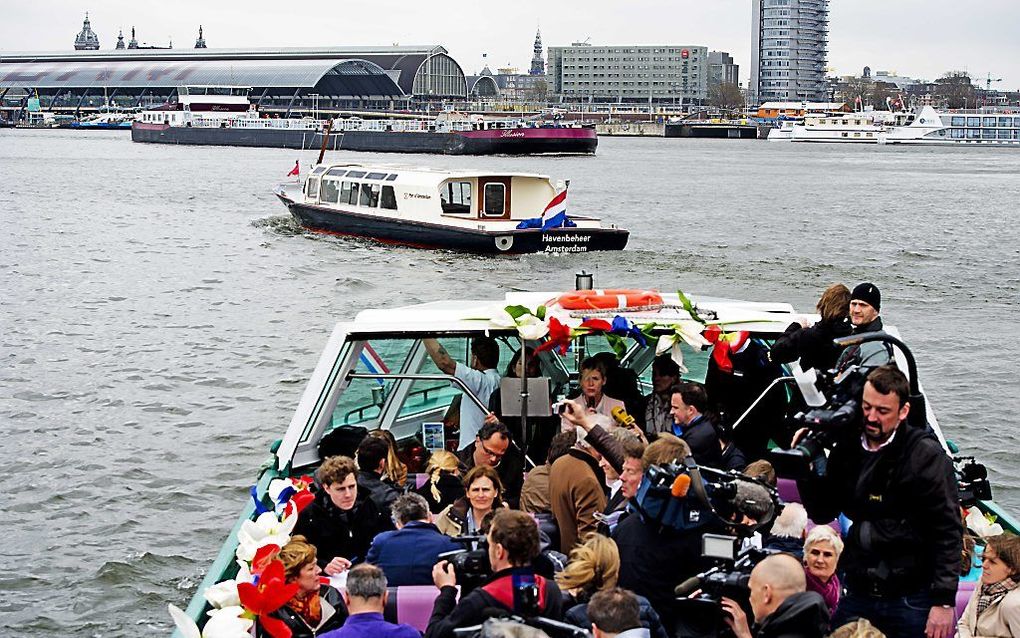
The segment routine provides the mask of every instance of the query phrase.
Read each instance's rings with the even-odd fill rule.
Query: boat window
[[[341,186],[339,200],[340,203],[347,203],[349,202],[351,186],[352,182],[344,181]]]
[[[956,128],[951,130],[951,137],[955,139],[963,139],[965,136],[965,129]]]
[[[397,204],[394,190],[392,186],[388,185],[384,185],[382,188],[380,200],[380,207],[384,209],[397,210]]]
[[[350,189],[348,193],[348,197],[346,203],[353,205],[357,205],[359,197],[359,190],[360,184],[357,182],[350,182]]]
[[[1014,120],[1014,126],[1020,128],[1020,117],[1015,117]]]
[[[467,181],[452,181],[444,184],[440,187],[441,201],[441,205],[443,213],[452,214],[469,214],[471,211],[472,196],[471,189],[471,182]]]
[[[1012,136],[1012,131],[1005,129],[1000,129],[998,132],[998,139],[1010,139]]]
[[[317,166],[310,172],[314,175],[316,175],[320,174],[326,170],[326,166]]]
[[[335,180],[324,179],[321,186],[320,201],[327,203],[337,203],[339,196],[339,182]]]
[[[389,174],[385,179],[385,181],[394,181],[398,178],[398,174]]]
[[[1013,139],[1020,140],[1020,129],[1014,129],[1013,132]]]
[[[334,168],[329,170],[326,174],[326,176],[342,177],[346,172],[344,169]]]
[[[373,208],[378,207],[380,186],[375,184],[362,184],[360,199],[360,205]]]
[[[351,171],[348,173],[348,177],[356,178],[360,178],[365,176],[366,172],[364,171]]]
[[[996,117],[983,117],[982,120],[982,126],[987,127],[992,127],[996,126]]]
[[[967,129],[967,139],[976,139],[980,138],[980,129]]]
[[[483,207],[483,214],[490,216],[503,216],[505,209],[505,185],[501,183],[490,183],[486,184],[484,188]]]
[[[311,199],[315,199],[318,195],[319,182],[318,178],[311,178],[307,180],[306,189],[306,196]]]
[[[953,116],[951,119],[952,126],[965,126],[966,118],[962,116]]]
[[[982,129],[982,139],[994,139],[996,136],[996,131],[993,129]]]
[[[385,173],[373,172],[367,174],[365,178],[371,180],[382,180],[386,175]]]
[[[967,127],[978,127],[981,125],[980,121],[982,120],[978,117],[967,117]]]
[[[1012,118],[1006,117],[998,117],[998,126],[1003,127],[1008,127],[1012,126]]]

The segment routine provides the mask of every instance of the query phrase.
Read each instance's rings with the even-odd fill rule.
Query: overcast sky
[[[417,44],[443,44],[470,75],[480,69],[484,52],[492,69],[508,64],[527,71],[536,27],[540,26],[545,47],[587,40],[593,44],[684,44],[731,52],[740,66],[742,82],[748,78],[752,0],[638,0],[629,2],[598,0],[520,0],[508,2],[361,0],[320,3],[250,0],[239,2],[176,0],[171,2],[32,0],[4,0],[0,18],[0,51],[71,49],[87,9],[103,50],[114,48],[118,29],[136,27],[139,41],[165,46],[172,36],[175,47],[193,47],[200,22],[210,47],[246,47]],[[953,0],[831,0],[829,66],[839,75],[858,74],[865,65],[911,77],[935,79],[948,70],[965,70],[983,82],[989,72],[1004,81],[992,85],[1001,89],[1020,90],[1020,3],[1016,0],[988,0],[975,4]]]

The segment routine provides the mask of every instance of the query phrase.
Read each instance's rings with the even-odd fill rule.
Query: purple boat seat
[[[426,473],[413,473],[408,475],[407,480],[407,485],[412,489],[417,490],[422,488],[428,481],[430,475]]]
[[[958,587],[956,598],[956,619],[959,620],[962,616],[972,594],[976,586],[978,586],[978,582],[974,581],[960,581]]]
[[[799,503],[801,502],[796,482],[792,479],[780,478],[777,481],[777,490],[780,498],[787,503],[795,502]]]
[[[384,619],[390,622],[407,624],[424,633],[432,613],[434,602],[439,593],[438,589],[432,585],[388,587],[388,599],[384,614]]]

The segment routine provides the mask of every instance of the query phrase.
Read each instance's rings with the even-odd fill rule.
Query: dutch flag
[[[390,371],[377,352],[371,346],[367,341],[360,354],[360,359],[370,374],[388,374]],[[384,385],[385,383],[383,379],[376,379],[377,383]]]
[[[567,189],[565,188],[552,199],[543,212],[541,217],[542,225],[542,229],[555,228],[572,225],[566,213],[567,205],[566,207]]]

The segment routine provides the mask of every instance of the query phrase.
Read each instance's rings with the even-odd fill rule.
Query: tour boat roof
[[[343,162],[324,162],[314,167],[313,171],[317,168],[322,167],[326,170],[337,168],[343,170],[359,169],[371,173],[397,174],[396,180],[403,184],[411,184],[425,186],[437,186],[447,179],[489,177],[497,176],[531,178],[548,181],[551,177],[542,174],[507,171],[500,171],[469,169],[443,169],[420,166],[393,164],[366,164]]]

